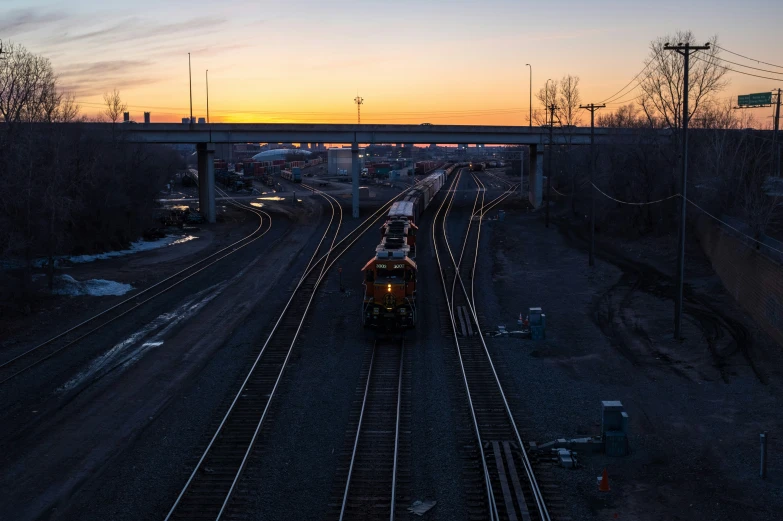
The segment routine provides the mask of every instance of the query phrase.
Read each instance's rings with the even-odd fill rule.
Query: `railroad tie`
[[[463,337],[467,335],[465,323],[465,320],[463,316],[463,306],[458,306],[457,309],[457,313]]]
[[[467,326],[468,332],[468,336],[473,336],[474,332],[472,326],[472,316],[469,312],[467,308],[463,307],[463,311],[465,315],[466,319]]]
[[[513,486],[521,514],[522,521],[530,521],[531,519],[530,515],[518,475],[509,441],[504,441],[503,446],[504,452],[506,456],[506,460]]]
[[[517,521],[516,511],[514,507],[514,502],[510,491],[499,444],[497,441],[493,441],[492,444],[498,475],[500,480],[503,497],[509,521]]]

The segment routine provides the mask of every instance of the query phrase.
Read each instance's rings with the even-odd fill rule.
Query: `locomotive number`
[[[376,268],[379,269],[386,269],[387,265],[385,264],[376,264]]]
[[[394,267],[394,269],[404,269],[404,264],[395,264]]]

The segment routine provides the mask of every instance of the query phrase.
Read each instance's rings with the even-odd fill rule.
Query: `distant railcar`
[[[301,172],[299,168],[295,168],[292,170],[281,170],[281,177],[286,180],[296,183],[301,183]]]

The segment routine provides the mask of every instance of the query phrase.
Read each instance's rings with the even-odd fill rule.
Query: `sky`
[[[651,40],[682,30],[692,30],[699,42],[717,34],[721,47],[757,60],[783,65],[783,47],[778,36],[783,25],[783,3],[779,0],[646,1],[616,0],[529,2],[522,0],[446,1],[246,0],[80,0],[76,2],[41,0],[0,0],[0,38],[50,58],[63,88],[74,94],[84,114],[94,117],[100,109],[103,93],[117,88],[135,120],[141,120],[143,110],[152,112],[152,122],[179,121],[189,114],[188,51],[191,55],[193,117],[206,116],[206,69],[209,73],[210,122],[356,122],[355,96],[365,99],[360,111],[363,123],[405,123],[527,125],[531,66],[534,93],[549,79],[571,74],[579,76],[582,101],[599,103],[617,92],[643,68]],[[744,71],[782,79],[778,82],[730,72],[731,83],[720,96],[726,98],[783,87],[783,68],[773,68],[723,53],[722,57],[779,73]],[[754,110],[759,120],[771,122],[771,109]],[[534,97],[533,110],[540,108]]]

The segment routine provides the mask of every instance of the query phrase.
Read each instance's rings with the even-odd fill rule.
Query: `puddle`
[[[285,198],[278,196],[271,196],[269,197],[262,197],[257,199],[262,200],[280,201],[285,200]]]

